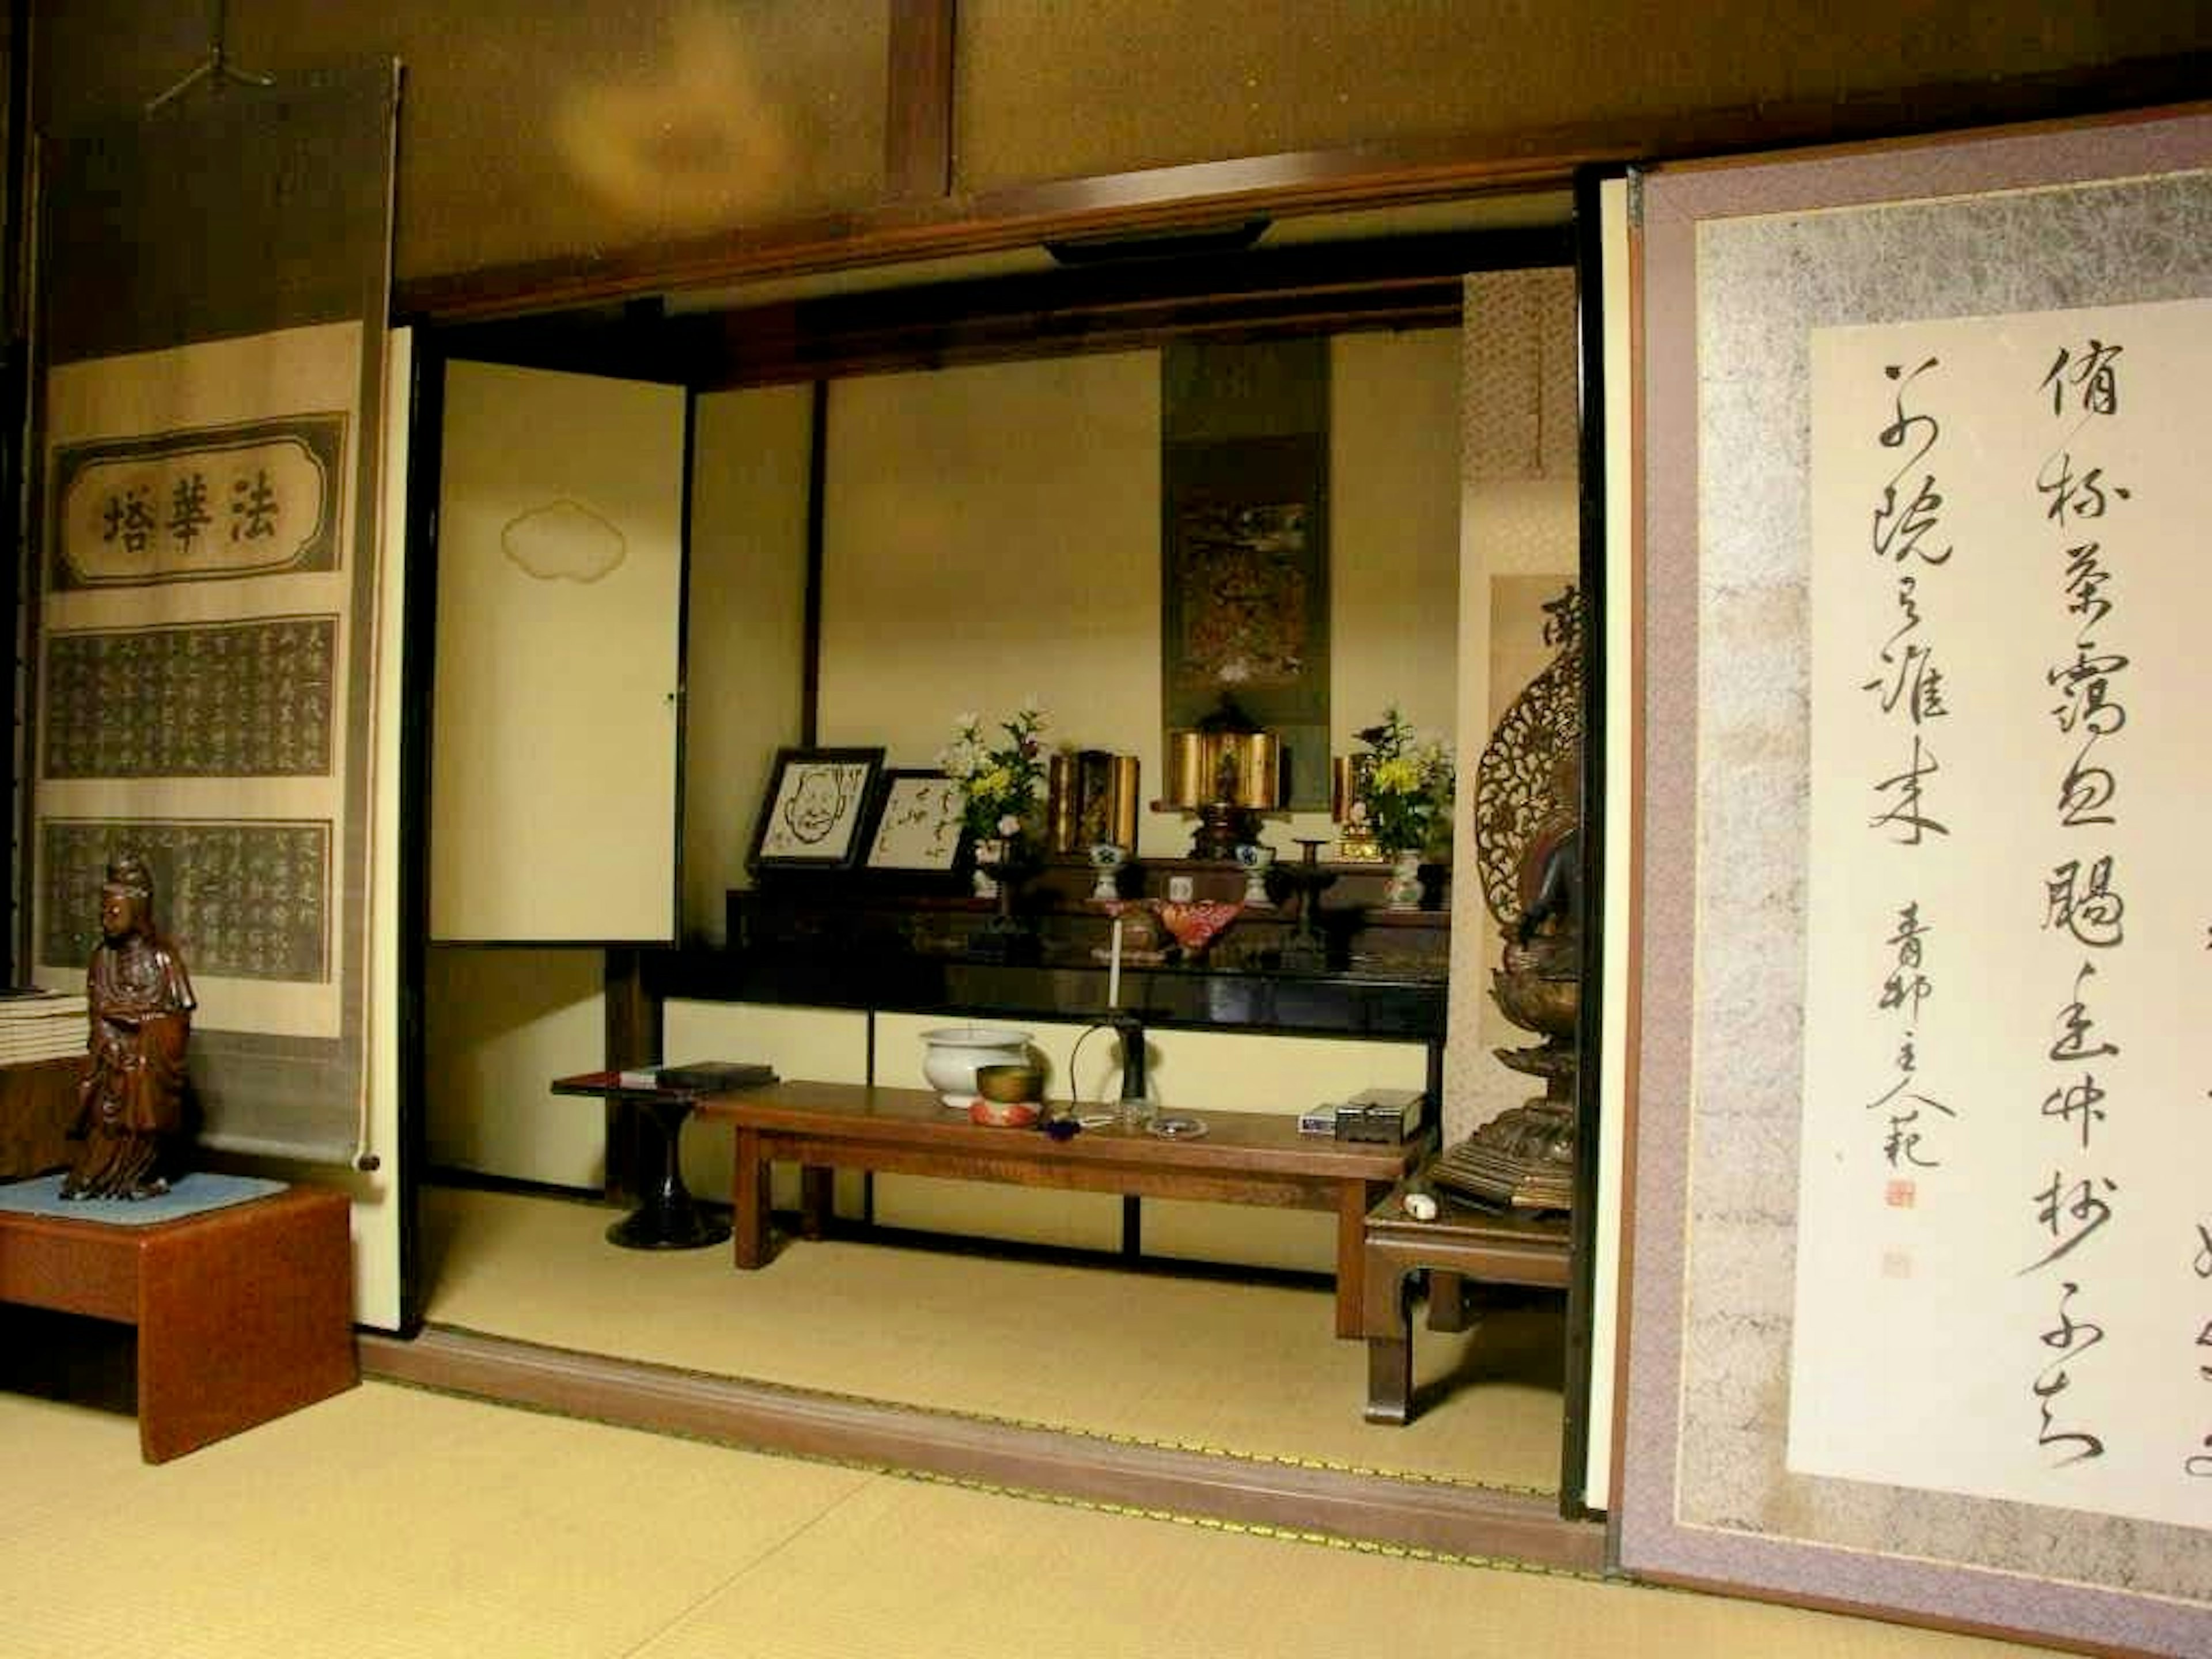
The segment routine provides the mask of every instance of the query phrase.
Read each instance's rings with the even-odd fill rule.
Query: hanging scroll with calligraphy
[[[1643,181],[1644,633],[1632,1296],[1616,1526],[1627,1571],[2063,1643],[2177,1656],[2212,1652],[2212,1193],[2200,1152],[2212,1121],[2212,868],[2203,851],[2204,709],[2212,704],[2212,605],[2196,568],[2212,500],[2203,444],[2212,376],[2212,117],[2197,113],[1958,137],[1864,151],[1656,169]]]
[[[374,868],[371,813],[391,750],[377,730],[385,624],[378,447],[382,431],[396,68],[383,65],[179,99],[137,120],[75,133],[53,149],[46,184],[49,361],[40,402],[44,484],[38,544],[37,716],[31,751],[30,971],[47,985],[80,978],[97,940],[100,872],[119,849],[136,850],[153,870],[160,925],[189,962],[198,1000],[190,1059],[199,1140],[215,1150],[368,1168],[371,1004],[375,964],[394,960],[370,910]],[[219,194],[187,182],[221,178]]]
[[[2195,421],[2212,374],[2212,300],[1815,331],[1812,341],[1813,514],[1810,814],[1800,1233],[1844,1243],[1797,1259],[1790,1468],[2194,1525],[2211,1518],[2212,1341],[2197,1342],[2212,1316],[2212,1183],[2195,1158],[2212,1068],[2187,1039],[2203,1020],[2212,887],[2192,811],[2203,775],[2201,710],[2212,704],[2212,600],[2193,556],[2212,498]],[[1887,1384],[1916,1402],[1900,1417],[1863,1411],[1868,1334],[1879,1330]]]

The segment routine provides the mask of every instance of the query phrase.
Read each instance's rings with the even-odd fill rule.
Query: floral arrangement
[[[1395,857],[1448,844],[1455,772],[1451,755],[1440,739],[1416,732],[1393,705],[1382,723],[1358,733],[1373,751],[1363,796],[1370,829],[1382,851]]]
[[[959,786],[963,803],[963,824],[978,839],[1018,840],[1038,812],[1047,770],[1040,735],[1047,722],[1033,697],[1026,699],[1014,715],[999,724],[1005,740],[996,744],[987,741],[981,721],[974,714],[963,714],[957,722],[955,740],[939,757],[940,766]]]

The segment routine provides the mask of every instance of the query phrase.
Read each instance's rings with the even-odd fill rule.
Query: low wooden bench
[[[1462,1329],[1462,1281],[1564,1289],[1569,1283],[1571,1259],[1570,1223],[1565,1216],[1492,1212],[1437,1193],[1438,1213],[1433,1220],[1417,1220],[1405,1211],[1402,1188],[1378,1202],[1365,1218],[1363,1324],[1369,1347],[1369,1395],[1364,1416],[1370,1421],[1402,1425],[1412,1417],[1412,1349],[1410,1275],[1423,1269],[1430,1273],[1431,1327],[1439,1330]]]
[[[0,1303],[90,1316],[136,1327],[136,1402],[143,1458],[161,1462],[354,1386],[359,1378],[354,1340],[349,1200],[337,1190],[294,1186],[276,1193],[168,1221],[132,1224],[0,1211]]]
[[[1203,1115],[1208,1133],[1184,1140],[1117,1127],[1087,1129],[1063,1141],[1035,1129],[975,1125],[927,1091],[789,1080],[700,1101],[697,1116],[729,1124],[735,1133],[733,1192],[735,1261],[740,1269],[758,1269],[770,1258],[768,1167],[778,1160],[802,1167],[802,1236],[819,1237],[828,1217],[831,1171],[841,1169],[1003,1182],[1030,1187],[1328,1210],[1337,1215],[1335,1330],[1347,1339],[1361,1334],[1364,1233],[1367,1212],[1430,1150],[1431,1136],[1399,1143],[1349,1142],[1299,1133],[1293,1115],[1224,1112]]]

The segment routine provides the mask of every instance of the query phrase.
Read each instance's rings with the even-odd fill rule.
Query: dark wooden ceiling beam
[[[1571,232],[1560,229],[1429,234],[1375,241],[1167,258],[805,301],[781,307],[672,317],[668,328],[698,390],[1063,352],[1135,349],[1195,334],[1273,335],[1455,325],[1460,317],[1463,276],[1471,270],[1569,264],[1573,255]]]
[[[461,357],[670,381],[702,391],[1022,356],[1137,348],[1195,334],[1271,335],[1455,325],[1460,316],[1462,277],[1471,270],[1565,264],[1572,258],[1571,231],[1559,228],[1449,233],[1101,264],[1016,276],[902,288],[737,309],[660,316],[641,308],[612,307],[443,328],[445,349]]]
[[[1173,338],[1213,336],[1254,338],[1389,328],[1446,327],[1458,324],[1462,310],[1458,289],[1431,284],[1419,297],[1371,295],[1304,307],[1270,303],[1199,307],[1147,317],[1044,314],[966,319],[936,329],[894,329],[829,340],[758,326],[732,337],[717,361],[714,384],[698,386],[704,391],[1080,353],[1139,349]]]
[[[1256,213],[1309,212],[1567,188],[1573,169],[1548,161],[1390,168],[1367,154],[1364,169],[1341,155],[1273,158],[1271,164],[1215,163],[1020,188],[985,197],[885,204],[872,211],[831,215],[698,239],[402,283],[395,295],[395,313],[404,320],[429,323],[477,320],[617,302],[642,294],[677,294],[782,277],[1036,247],[1048,241],[1237,222]],[[1305,180],[1262,187],[1260,177]]]

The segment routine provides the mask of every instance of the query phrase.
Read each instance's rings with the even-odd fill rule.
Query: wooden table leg
[[[832,1208],[835,1170],[829,1167],[807,1165],[801,1169],[801,1237],[816,1242],[823,1238]]]
[[[740,1126],[734,1133],[735,1159],[732,1184],[732,1231],[735,1266],[740,1269],[757,1269],[764,1265],[769,1256],[769,1220],[767,1170],[759,1131]]]
[[[1379,1256],[1367,1264],[1362,1322],[1368,1346],[1368,1397],[1364,1416],[1371,1422],[1401,1425],[1410,1419],[1412,1386],[1412,1336],[1408,1288],[1409,1271],[1402,1262]]]
[[[295,1187],[282,1196],[231,1206],[171,1226],[149,1226],[137,1246],[137,1390],[142,1454],[148,1463],[163,1462],[353,1387],[358,1379],[354,1340],[350,1204],[335,1190]]]
[[[1404,1335],[1394,1338],[1368,1338],[1369,1382],[1364,1418],[1369,1422],[1402,1426],[1410,1419],[1411,1373],[1411,1340]]]
[[[1365,1257],[1365,1215],[1382,1190],[1366,1182],[1346,1181],[1340,1188],[1336,1270],[1335,1335],[1342,1340],[1362,1335]]]
[[[1468,1330],[1473,1323],[1466,1306],[1469,1285],[1466,1275],[1455,1270],[1431,1267],[1429,1272],[1427,1325],[1429,1330],[1443,1333],[1455,1333]]]

